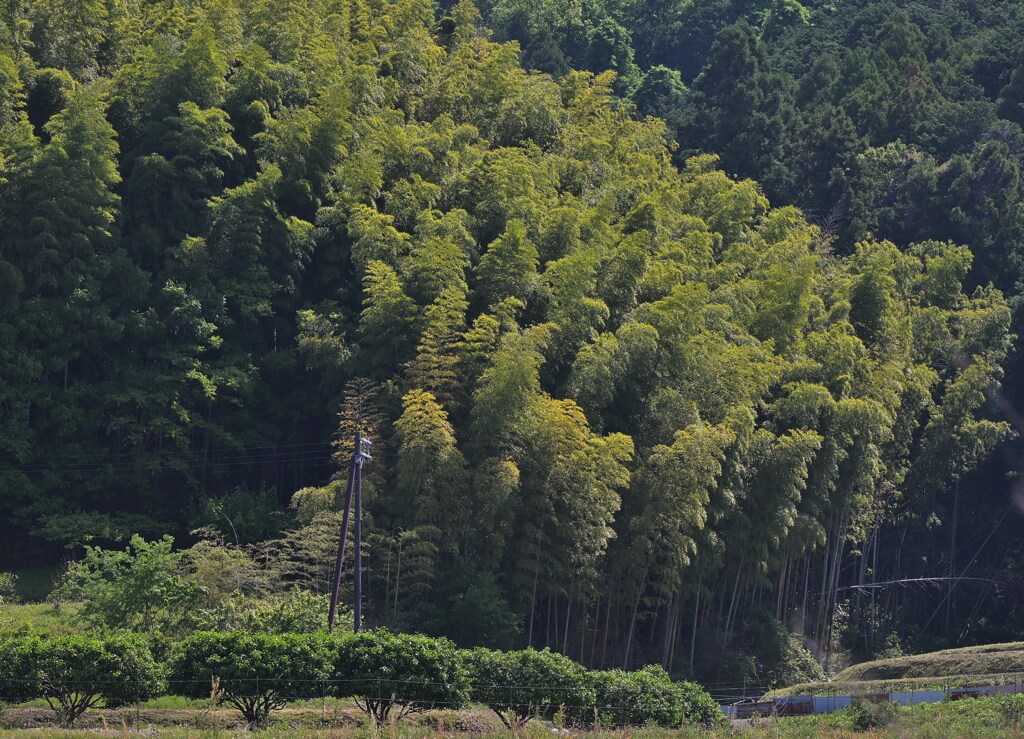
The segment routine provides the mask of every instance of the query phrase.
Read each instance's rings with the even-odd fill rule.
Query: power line
[[[1010,512],[1017,504],[1016,498],[1011,496],[1011,501],[998,521],[992,528],[988,535],[961,573],[957,580],[963,579],[966,573],[974,563]],[[919,632],[917,637],[911,646],[917,643],[926,632],[928,627],[953,593],[957,583],[955,580],[928,620]]]
[[[227,447],[217,451],[264,451],[293,448],[315,446],[319,447],[326,446],[331,446],[334,442],[303,442],[305,443],[277,444],[257,446],[247,446]],[[172,455],[176,454],[183,450],[173,449],[168,450],[154,451],[148,451],[144,453],[151,456]],[[47,455],[54,459],[76,459],[82,455],[70,454],[61,455]]]
[[[171,467],[178,465],[193,467],[207,467],[274,462],[291,462],[314,461],[335,453],[332,444],[314,444],[277,447],[280,451],[267,452],[263,451],[249,452],[243,449],[224,449],[206,453],[201,450],[183,450],[173,453],[147,454],[120,460],[103,460],[96,457],[91,461],[52,464],[38,463],[24,464],[12,463],[12,467],[23,472],[79,472],[132,470],[149,466]],[[272,449],[272,446],[259,449]]]

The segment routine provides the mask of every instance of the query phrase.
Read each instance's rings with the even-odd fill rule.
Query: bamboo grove
[[[0,498],[5,556],[171,533],[210,524],[261,548],[286,547],[314,563],[288,575],[322,592],[328,584],[351,433],[357,427],[374,439],[374,462],[367,467],[367,618],[379,625],[448,635],[462,645],[551,647],[594,668],[660,663],[676,675],[782,681],[807,643],[821,660],[882,652],[915,621],[940,640],[966,624],[966,613],[931,622],[939,597],[873,583],[946,573],[950,531],[941,525],[962,481],[1012,432],[992,411],[1012,340],[1009,302],[987,283],[966,292],[970,246],[939,240],[897,245],[869,237],[840,251],[833,231],[767,199],[756,181],[727,177],[713,152],[679,158],[668,126],[617,97],[615,72],[567,71],[556,78],[523,68],[517,43],[496,43],[469,1],[439,11],[427,0],[13,0],[0,10]],[[1013,629],[1008,605],[994,633]]]

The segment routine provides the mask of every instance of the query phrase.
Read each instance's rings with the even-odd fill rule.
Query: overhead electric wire
[[[274,444],[258,446],[249,446],[227,447],[222,448],[221,451],[261,451],[314,446],[331,446],[333,442],[300,442],[302,443],[282,444]],[[171,449],[166,450],[145,452],[151,455],[169,455],[178,453],[179,450]],[[80,455],[70,454],[63,455],[49,455],[55,459],[71,459],[76,458]]]
[[[7,464],[15,470],[28,474],[62,473],[66,474],[132,471],[158,466],[172,470],[177,467],[200,468],[269,464],[276,463],[301,463],[321,466],[340,465],[334,457],[340,452],[336,442],[308,442],[286,445],[250,447],[222,448],[207,452],[200,449],[144,452],[121,459],[104,459],[95,453],[81,456],[90,458],[75,462],[76,455],[64,455],[65,462],[50,464],[36,462],[22,463],[7,460]],[[393,451],[381,448],[380,452],[383,459],[391,458]]]
[[[9,463],[13,468],[26,473],[62,472],[67,473],[81,472],[86,473],[113,470],[131,470],[156,465],[167,467],[181,466],[194,467],[209,467],[288,462],[299,462],[323,460],[330,463],[334,453],[332,444],[310,444],[280,447],[281,451],[270,452],[260,451],[250,453],[242,449],[222,449],[211,452],[200,450],[184,450],[154,454],[146,453],[124,459],[103,460],[94,455],[91,461],[67,462],[50,465],[41,463],[20,464],[15,462]]]
[[[955,580],[932,614],[919,632],[914,644],[926,633],[928,627],[937,615],[954,591],[958,580],[963,578],[994,535],[1005,519],[1010,512],[1017,504],[1016,496],[1012,496],[1010,502],[996,524],[992,528],[988,535],[966,566]]]

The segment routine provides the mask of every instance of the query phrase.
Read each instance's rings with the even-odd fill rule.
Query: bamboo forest
[[[1024,270],[1024,4],[1004,0],[361,0],[6,0],[0,7],[0,572],[0,599],[63,603],[93,630],[122,628],[166,638],[263,624],[267,603],[326,613],[356,431],[374,442],[362,475],[362,617],[368,627],[447,638],[460,648],[549,649],[595,671],[659,666],[675,679],[768,686],[815,680],[859,661],[1024,638],[1021,462],[1024,365],[1019,351]],[[340,579],[343,618],[350,619],[354,583],[349,568]]]

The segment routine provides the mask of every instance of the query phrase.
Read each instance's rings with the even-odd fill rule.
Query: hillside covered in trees
[[[746,6],[741,3],[585,3],[560,16],[561,3],[460,4],[438,10],[427,0],[15,0],[0,11],[0,570],[80,554],[83,543],[122,548],[134,532],[151,539],[215,527],[254,557],[286,562],[295,584],[328,590],[352,435],[358,427],[375,441],[367,471],[367,617],[370,623],[447,635],[463,646],[549,646],[593,668],[660,663],[675,675],[768,681],[814,677],[805,644],[824,662],[1018,635],[1024,626],[1015,595],[1024,555],[1008,531],[1017,517],[999,470],[972,474],[1013,432],[995,406],[1011,355],[1020,230],[1021,84],[1017,5],[992,1],[971,11],[921,4],[899,13],[880,3]],[[964,574],[979,581],[908,588],[884,582]],[[995,546],[985,537],[1011,516]]]

